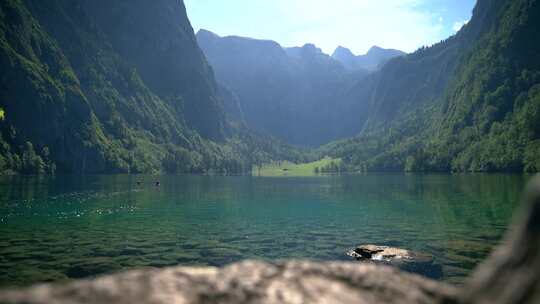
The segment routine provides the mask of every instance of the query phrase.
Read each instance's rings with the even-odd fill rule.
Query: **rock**
[[[442,277],[442,266],[434,263],[433,257],[430,255],[399,248],[369,244],[364,245],[360,245],[356,248],[347,252],[348,255],[362,262],[370,262],[394,266],[406,271],[421,274],[434,279],[438,279]]]
[[[0,303],[198,303],[450,303],[455,302],[457,295],[456,288],[411,274],[403,273],[394,268],[374,265],[342,262],[325,262],[292,261],[272,263],[252,261],[246,261],[221,268],[205,267],[199,268],[181,267],[135,270],[88,280],[75,281],[67,284],[43,285],[17,291],[0,292]]]
[[[540,175],[537,175],[529,184],[523,197],[522,207],[516,215],[513,222],[502,243],[483,264],[478,267],[469,280],[466,287],[462,289],[460,303],[489,303],[502,304],[525,303],[540,303]]]
[[[408,250],[397,248],[385,246],[380,246],[370,244],[366,245],[360,245],[355,249],[346,253],[350,256],[360,259],[382,260],[401,259],[413,259],[415,254]]]

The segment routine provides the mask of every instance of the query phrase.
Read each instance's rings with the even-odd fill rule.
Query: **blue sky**
[[[396,48],[410,53],[421,46],[433,44],[454,34],[463,24],[469,20],[476,0],[324,0],[185,0],[189,18],[195,31],[201,28],[210,30],[222,36],[232,35],[275,40],[283,46],[300,46],[306,43],[313,43],[329,54],[339,45],[347,47],[357,54],[363,54],[373,45],[388,48]]]

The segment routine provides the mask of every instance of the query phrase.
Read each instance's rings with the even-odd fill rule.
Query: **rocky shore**
[[[463,287],[459,288],[401,271],[396,268],[372,263],[287,261],[271,263],[246,261],[221,268],[205,267],[201,268],[175,267],[160,269],[141,269],[101,277],[89,280],[83,280],[62,284],[40,285],[18,290],[8,290],[0,292],[0,303],[447,303],[540,303],[540,178],[536,177],[529,185],[525,193],[523,205],[504,241],[484,264],[479,267]],[[410,256],[411,252],[373,246],[355,248],[354,253],[361,259],[375,257],[385,259]]]

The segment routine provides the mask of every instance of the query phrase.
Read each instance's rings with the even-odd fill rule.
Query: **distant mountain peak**
[[[323,53],[322,49],[317,47],[315,44],[311,43],[307,43],[300,47],[289,47],[283,48],[287,54],[288,56],[296,58],[308,57],[321,56],[319,55],[328,56],[327,54]]]
[[[340,45],[336,48],[336,51],[341,50],[351,52],[349,48],[344,47]]]
[[[347,48],[342,46],[338,46],[335,50],[332,55],[333,58],[338,59],[338,57],[347,58],[351,57],[355,57],[355,56],[350,49]]]
[[[387,50],[378,46],[375,45],[371,47],[366,54],[367,54],[379,53],[384,51]]]
[[[199,29],[199,30],[196,34],[196,36],[201,37],[217,38],[221,38],[220,36],[213,32],[205,29]]]
[[[340,62],[346,67],[351,70],[356,70],[360,69],[369,70],[373,71],[378,69],[382,65],[392,58],[406,54],[402,51],[391,49],[385,49],[375,45],[371,47],[365,55],[360,55],[356,56],[351,50],[342,46],[337,47],[332,55],[333,58]]]
[[[406,53],[402,51],[395,49],[388,48],[388,49],[380,47],[375,45],[371,47],[368,51],[366,55],[384,56],[393,55],[393,57],[403,55],[407,54]]]
[[[316,44],[311,43],[307,43],[301,48],[305,51],[307,51],[311,53],[322,53],[322,50],[315,45]]]

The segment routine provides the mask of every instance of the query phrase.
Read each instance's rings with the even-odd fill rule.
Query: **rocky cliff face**
[[[5,120],[0,123],[0,170],[8,169],[25,173],[38,173],[52,170],[49,165],[55,163],[58,171],[87,173],[104,172],[148,172],[160,170],[163,159],[178,148],[202,151],[202,139],[223,142],[227,132],[224,112],[212,71],[197,44],[182,1],[109,1],[23,0],[8,0],[0,2],[0,61],[3,65],[0,80],[0,107],[5,110]],[[25,153],[32,156],[30,161],[20,160]]]
[[[536,303],[540,300],[540,177],[536,177],[530,184],[525,194],[523,206],[504,242],[484,264],[479,267],[465,286],[458,288],[410,274],[401,272],[394,268],[369,264],[334,262],[321,263],[304,261],[295,261],[271,263],[248,261],[230,265],[221,269],[210,267],[202,268],[180,267],[128,271],[120,274],[106,276],[91,280],[78,281],[67,284],[41,285],[21,290],[0,292],[0,302],[5,303],[200,303],[446,303],[493,303],[497,304]]]
[[[283,48],[275,41],[253,39],[235,36],[221,37],[204,29],[197,33],[198,42],[215,72],[217,81],[237,96],[245,120],[248,126],[272,135],[290,143],[307,146],[319,145],[336,139],[354,135],[360,130],[360,123],[357,118],[357,108],[341,96],[353,85],[356,80],[361,79],[366,75],[366,71],[349,71],[338,61],[325,54],[313,44],[307,44],[301,47]],[[237,107],[233,107],[232,116],[237,116]]]
[[[217,140],[223,139],[224,123],[223,110],[217,98],[217,89],[213,73],[197,44],[193,30],[188,19],[183,1],[157,0],[150,5],[145,0],[112,2],[104,0],[90,0],[84,2],[84,10],[91,17],[95,24],[105,35],[115,51],[124,59],[135,67],[143,80],[154,93],[174,107],[183,106],[183,115],[187,122],[203,136]]]

